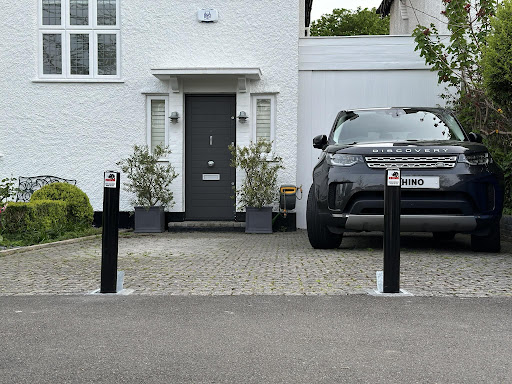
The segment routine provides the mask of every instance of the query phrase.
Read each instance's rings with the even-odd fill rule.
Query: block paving
[[[135,295],[334,295],[365,294],[376,288],[375,272],[383,268],[382,233],[347,234],[339,248],[334,250],[315,250],[310,246],[304,229],[293,232],[280,232],[269,235],[246,234],[239,232],[167,232],[159,234],[121,234],[119,241],[119,270],[125,270],[124,288],[133,289]],[[500,254],[475,253],[470,250],[469,236],[457,235],[453,242],[435,242],[430,234],[405,234],[401,240],[401,288],[417,296],[447,296],[470,297],[512,296],[512,243],[504,242]],[[0,295],[86,294],[100,288],[101,248],[101,237],[93,239],[57,244],[37,249],[22,249],[12,253],[0,252]]]

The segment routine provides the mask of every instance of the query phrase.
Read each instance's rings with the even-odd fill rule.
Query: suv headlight
[[[468,154],[468,155],[463,154],[459,155],[459,162],[466,163],[473,166],[482,165],[486,165],[493,162],[492,158],[489,153],[485,152],[481,152],[483,153]]]
[[[349,167],[354,165],[358,163],[362,163],[363,159],[361,155],[339,154],[328,154],[327,157],[327,162],[329,165]]]

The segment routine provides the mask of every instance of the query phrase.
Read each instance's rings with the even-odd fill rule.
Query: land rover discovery
[[[504,182],[503,173],[483,144],[481,136],[474,133],[467,134],[454,116],[444,109],[432,108],[384,108],[341,111],[337,116],[329,136],[321,135],[313,138],[313,147],[323,150],[313,172],[313,182],[308,195],[306,219],[309,241],[314,248],[338,248],[345,232],[357,231],[383,231],[383,225],[385,169],[398,166],[401,170],[401,232],[432,232],[435,239],[450,240],[457,233],[471,234],[471,246],[474,251],[500,252],[500,220],[503,208]]]

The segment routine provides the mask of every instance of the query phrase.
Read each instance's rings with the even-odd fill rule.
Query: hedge
[[[42,233],[61,232],[69,227],[68,214],[68,206],[66,202],[62,201],[42,200],[26,203],[9,203],[6,210],[0,215],[2,232],[17,235],[37,233]]]
[[[65,183],[52,183],[41,188],[33,193],[30,202],[45,200],[63,201],[67,203],[68,210],[67,212],[69,224],[74,226],[74,229],[78,229],[90,227],[92,224],[94,211],[86,194],[76,186]]]

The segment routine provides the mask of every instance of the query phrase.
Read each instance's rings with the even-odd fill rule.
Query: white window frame
[[[103,31],[95,30],[94,33],[94,73],[98,78],[111,79],[115,79],[119,78],[120,66],[120,35],[119,31],[111,30]],[[105,34],[116,35],[116,75],[98,75],[98,34]]]
[[[252,117],[253,124],[252,141],[256,143],[257,135],[256,116],[257,110],[257,100],[262,99],[271,99],[271,114],[270,121],[271,119],[270,132],[270,138],[272,145],[273,151],[275,148],[275,119],[276,103],[276,99],[274,94],[259,94],[257,95],[252,95],[252,113],[253,119]]]
[[[38,0],[38,10],[39,14],[38,19],[39,28],[38,41],[38,79],[42,80],[69,81],[112,81],[121,80],[121,44],[120,21],[120,0],[116,1],[116,26],[105,26],[97,24],[97,0],[89,0],[89,7],[88,11],[89,25],[70,25],[70,0],[62,0],[61,5],[61,25],[43,25],[43,21],[42,0]],[[89,34],[89,75],[72,75],[70,65],[70,34]],[[116,34],[116,75],[98,75],[97,48],[98,50],[97,38],[98,34]],[[61,34],[62,48],[62,74],[43,74],[43,34]]]
[[[150,151],[152,150],[152,142],[151,111],[151,102],[154,100],[164,101],[165,105],[165,137],[164,146],[169,146],[169,96],[161,95],[147,95],[146,98],[146,117],[147,123],[146,142]],[[158,160],[167,161],[169,158],[162,158]]]

